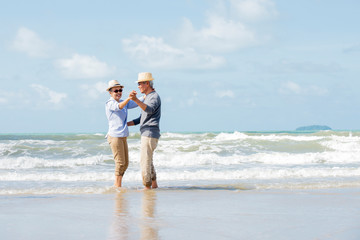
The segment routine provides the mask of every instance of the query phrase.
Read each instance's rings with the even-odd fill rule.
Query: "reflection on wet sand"
[[[124,192],[117,192],[116,195],[115,200],[115,204],[114,219],[112,223],[111,231],[109,239],[124,240],[129,239],[129,219],[128,204],[126,198],[126,193]]]
[[[143,192],[142,201],[142,222],[140,223],[141,229],[141,239],[154,240],[155,240],[159,239],[158,234],[158,228],[156,216],[156,191],[150,190]]]
[[[140,234],[140,239],[153,240],[159,239],[158,228],[158,220],[156,216],[156,199],[157,201],[156,191],[152,190],[146,190],[148,191],[136,192],[129,192],[127,191],[117,192],[115,196],[115,202],[114,215],[108,240],[116,240],[139,239]],[[141,207],[137,200],[136,197],[141,197]],[[130,211],[131,209],[136,210],[141,209],[140,213],[136,211]],[[136,196],[135,201],[134,200],[134,195]]]

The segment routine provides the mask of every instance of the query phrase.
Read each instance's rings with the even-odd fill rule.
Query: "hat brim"
[[[108,88],[107,89],[106,91],[110,91],[111,88],[118,87],[124,88],[124,86],[123,86],[119,84],[120,85],[115,85]]]
[[[138,82],[143,82],[152,81],[155,79],[153,78],[149,79],[142,79],[136,81]]]

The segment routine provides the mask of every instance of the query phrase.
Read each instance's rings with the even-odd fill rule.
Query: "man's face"
[[[145,93],[147,90],[149,86],[149,82],[138,82],[138,87],[141,93]]]
[[[110,95],[117,101],[119,101],[121,99],[122,95],[122,90],[124,90],[120,87],[115,87],[110,90]]]

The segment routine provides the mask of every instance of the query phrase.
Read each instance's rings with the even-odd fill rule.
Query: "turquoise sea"
[[[232,189],[236,190],[249,189],[312,189],[335,188],[354,188],[360,186],[360,131],[284,132],[262,132],[178,133],[167,132],[163,133],[154,157],[154,164],[157,171],[159,186],[166,189]],[[0,134],[0,195],[29,194],[63,194],[106,193],[112,191],[114,164],[110,148],[103,133],[94,134]],[[142,188],[139,160],[140,135],[132,132],[128,139],[130,163],[123,180],[123,186],[132,189]]]

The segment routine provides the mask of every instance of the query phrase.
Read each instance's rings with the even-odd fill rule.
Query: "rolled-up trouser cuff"
[[[156,148],[158,143],[158,139],[142,136],[141,139],[141,159],[140,163],[141,167],[143,182],[144,186],[149,187],[151,186],[152,182],[152,181],[156,180],[156,172],[153,163],[153,155],[154,151]]]

